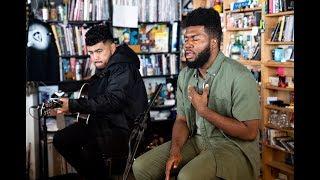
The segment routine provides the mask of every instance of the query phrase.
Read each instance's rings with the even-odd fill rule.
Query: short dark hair
[[[185,28],[191,26],[204,26],[204,28],[206,32],[209,36],[212,36],[217,39],[218,43],[218,48],[220,48],[220,45],[222,36],[222,32],[221,21],[220,16],[218,12],[212,8],[198,8],[188,13],[183,25],[184,27]]]
[[[95,25],[89,29],[85,35],[85,39],[86,45],[91,46],[96,44],[102,41],[104,43],[107,41],[113,42],[113,36],[108,25]]]

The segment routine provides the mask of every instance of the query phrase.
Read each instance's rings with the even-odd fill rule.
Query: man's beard
[[[190,68],[194,68],[196,69],[201,67],[207,62],[208,62],[209,59],[211,54],[210,50],[210,46],[207,46],[203,51],[199,53],[197,57],[196,57],[194,61],[190,61],[186,60],[186,65]]]

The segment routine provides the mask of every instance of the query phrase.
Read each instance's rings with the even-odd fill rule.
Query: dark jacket
[[[146,109],[148,103],[145,85],[139,71],[140,63],[138,56],[126,45],[119,45],[115,52],[110,58],[106,67],[102,70],[97,70],[96,74],[92,76],[89,82],[89,88],[88,99],[69,99],[69,108],[70,112],[77,112],[90,114],[89,125],[92,123],[96,123],[100,126],[107,126],[111,128],[116,127],[128,130],[131,125],[127,123],[133,122],[136,117]]]

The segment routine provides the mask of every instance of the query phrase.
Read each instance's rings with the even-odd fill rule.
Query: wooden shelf
[[[287,132],[293,134],[294,133],[294,129],[292,128],[281,128],[269,123],[265,125],[265,127],[278,130]]]
[[[241,60],[237,61],[244,65],[251,65],[260,66],[261,65],[261,61],[259,60]]]
[[[236,10],[231,11],[229,10],[224,12],[229,13],[235,13],[250,12],[257,11],[261,11],[261,7],[256,7],[254,8],[248,8]]]
[[[293,41],[285,42],[276,42],[268,41],[264,44],[271,45],[294,45],[294,42]]]
[[[264,64],[265,66],[270,67],[281,67],[290,68],[294,68],[294,62],[276,62],[272,60],[270,60],[265,63]]]
[[[294,11],[284,11],[286,12],[274,13],[270,14],[266,14],[265,17],[275,17],[287,15],[294,15]]]
[[[251,31],[252,29],[252,27],[247,27],[249,28],[228,28],[225,30],[230,31]]]
[[[269,85],[266,85],[266,89],[274,90],[283,91],[294,91],[294,88],[283,88]]]
[[[274,168],[279,169],[283,171],[287,172],[291,174],[294,174],[294,170],[293,166],[288,165],[284,163],[275,161],[270,161],[272,162],[266,162],[266,164]]]
[[[264,143],[263,142],[263,146],[274,149],[281,151],[285,153],[292,154],[294,154],[294,152],[290,152],[286,150],[284,150],[280,148],[279,148],[276,146],[271,145]]]
[[[292,138],[294,135],[294,123],[289,124],[287,128],[281,128],[275,124],[268,123],[270,111],[276,110],[287,114],[288,118],[291,118],[295,110],[293,106],[280,106],[263,103],[267,98],[273,96],[283,100],[289,100],[289,95],[291,99],[292,94],[295,90],[293,85],[285,88],[279,87],[275,83],[273,87],[269,81],[269,77],[275,77],[277,68],[285,68],[285,76],[294,78],[294,72],[295,64],[294,59],[290,59],[284,62],[278,62],[272,59],[273,57],[271,51],[278,46],[295,46],[294,39],[289,39],[285,42],[281,41],[271,41],[272,30],[276,27],[279,18],[285,16],[294,16],[294,11],[289,11],[270,14],[267,14],[262,7],[261,11],[262,13],[260,18],[264,20],[265,32],[261,34],[260,45],[261,43],[261,67],[261,87],[260,92],[261,119],[263,120],[259,125],[263,130],[274,129],[286,134]],[[262,142],[260,146],[262,149],[261,156],[262,162],[261,174],[263,179],[274,179],[277,175],[277,171],[287,175],[288,180],[293,179],[294,171],[294,166],[288,163],[287,162],[287,156],[294,156],[296,150],[287,149],[281,146],[267,144],[265,139],[262,138]],[[227,2],[223,5],[229,7],[231,2],[237,2],[232,0]],[[232,39],[227,36],[223,37],[228,40],[227,43]],[[227,21],[225,17],[224,21],[225,25]],[[265,3],[261,2],[258,4],[262,5]],[[267,2],[265,6],[270,6]],[[228,50],[226,45],[224,48]],[[229,35],[234,32],[229,32]],[[230,16],[231,10],[229,14]]]
[[[294,108],[285,108],[273,105],[265,105],[265,108],[269,109],[273,109],[285,112],[288,112],[293,113],[294,112]]]

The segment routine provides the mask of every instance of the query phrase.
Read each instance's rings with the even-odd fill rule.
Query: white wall
[[[30,180],[34,180],[39,178],[40,171],[39,170],[39,137],[38,122],[39,124],[37,117],[37,109],[30,108],[30,115],[29,112],[29,107],[35,105],[38,103],[37,98],[38,98],[37,93],[36,94],[34,90],[32,93],[26,96],[26,150],[28,151],[29,147],[29,143],[31,143],[30,154],[30,169],[29,174]],[[35,118],[31,117],[35,115]]]

